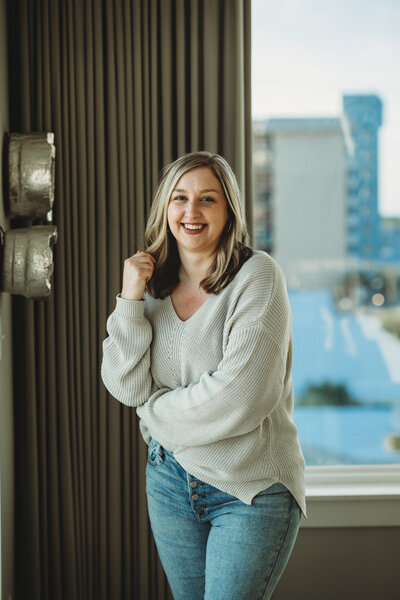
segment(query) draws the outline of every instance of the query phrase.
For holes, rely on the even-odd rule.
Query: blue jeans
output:
[[[153,439],[149,444],[146,474],[146,486],[150,521],[159,555],[175,600],[265,600],[269,599],[289,559],[298,531],[301,513],[299,506],[286,487],[278,483],[256,496],[250,506],[235,497],[197,479],[186,472],[169,452]]]

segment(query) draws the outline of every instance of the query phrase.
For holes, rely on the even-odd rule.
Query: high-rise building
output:
[[[382,122],[382,103],[379,97],[375,95],[343,95],[343,115],[347,122],[354,149],[352,154],[348,155],[347,180],[347,250],[349,257],[363,261],[375,261],[379,259],[380,251],[380,217],[378,207],[378,132]]]
[[[312,119],[271,119],[263,124],[255,124],[254,146],[254,186],[256,198],[254,227],[257,247],[269,251],[274,255],[285,271],[289,285],[329,284],[343,272],[347,249],[346,230],[346,164],[347,156],[346,141],[340,118]]]

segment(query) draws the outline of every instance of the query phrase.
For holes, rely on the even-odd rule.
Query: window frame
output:
[[[334,527],[367,527],[400,526],[400,464],[379,464],[377,465],[360,465],[312,466],[306,467],[305,481],[308,519],[302,518],[301,526],[307,528]]]

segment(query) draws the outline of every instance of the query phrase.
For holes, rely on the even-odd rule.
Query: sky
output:
[[[386,216],[400,216],[400,0],[252,0],[252,104],[253,120],[274,117],[338,117],[341,113],[341,101],[343,93],[373,93],[378,95],[383,103],[383,123],[379,133],[379,211]]]

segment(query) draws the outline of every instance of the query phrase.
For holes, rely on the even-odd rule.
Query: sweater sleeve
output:
[[[152,339],[152,328],[150,323],[144,316],[145,301],[132,301],[117,297],[117,304],[114,311],[107,320],[107,331],[109,335],[103,342],[103,357],[101,369],[102,379],[107,390],[119,401],[127,405],[136,407],[146,402],[151,394],[153,384],[150,367],[150,346]]]
[[[145,422],[152,436],[172,452],[179,446],[197,446],[204,445],[228,438],[245,434],[255,429],[272,412],[283,396],[287,379],[287,356],[268,332],[264,324],[260,323],[247,328],[241,328],[231,334],[227,348],[217,370],[211,373],[204,373],[196,383],[169,391],[162,389],[153,394],[147,403],[137,408],[137,413]]]
[[[161,389],[152,395],[147,403],[137,409],[137,413],[145,422],[152,436],[172,452],[179,446],[198,446],[245,434],[255,429],[275,408],[281,399],[290,394],[291,344],[291,315],[282,273],[277,270],[273,288],[264,302],[259,299],[265,297],[265,282],[256,278],[243,284],[243,293],[237,302],[231,320],[231,327],[227,344],[221,361],[214,371],[203,373],[197,382],[171,390]],[[256,302],[264,306],[256,319],[252,309]]]

